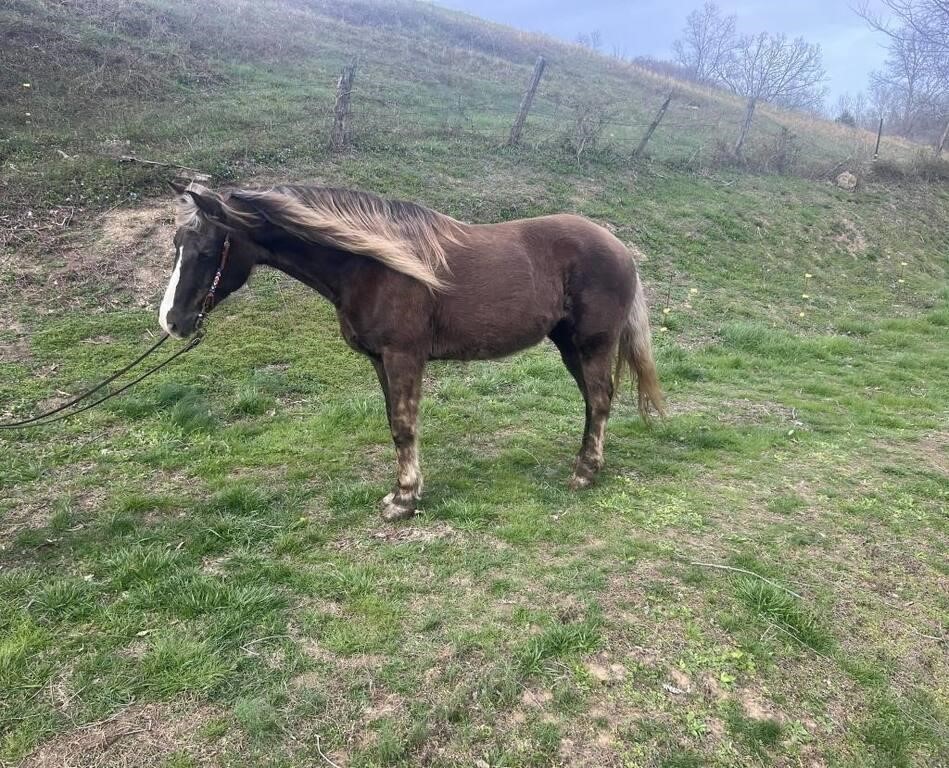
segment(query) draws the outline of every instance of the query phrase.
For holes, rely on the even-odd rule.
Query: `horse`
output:
[[[263,189],[232,188],[215,191],[194,182],[187,186],[172,183],[177,198],[174,266],[159,311],[160,326],[173,337],[187,338],[197,331],[211,295],[219,302],[244,285],[258,265],[278,269],[317,291],[335,307],[342,336],[351,348],[369,358],[378,376],[397,459],[396,484],[380,503],[384,521],[407,519],[417,513],[423,485],[417,442],[417,424],[423,372],[428,360],[495,360],[551,339],[585,400],[585,427],[569,486],[576,490],[590,485],[604,464],[604,435],[614,395],[624,369],[637,376],[639,413],[648,422],[651,408],[663,415],[663,399],[653,358],[648,309],[635,261],[628,247],[606,229],[579,215],[558,214],[491,224],[468,224],[415,203],[384,198],[371,193],[312,185],[284,185]]]

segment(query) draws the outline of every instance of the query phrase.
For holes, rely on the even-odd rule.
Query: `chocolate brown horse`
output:
[[[237,189],[214,192],[196,184],[178,188],[176,260],[160,311],[160,324],[170,334],[184,338],[195,332],[203,303],[217,272],[221,274],[215,297],[222,299],[245,284],[256,265],[279,269],[318,291],[335,306],[345,341],[372,361],[381,385],[398,462],[397,485],[383,500],[383,517],[389,521],[413,515],[423,490],[417,450],[417,419],[424,366],[431,359],[471,360],[501,358],[551,338],[586,402],[586,424],[571,482],[573,489],[588,486],[603,465],[604,435],[614,391],[624,365],[637,375],[639,410],[645,419],[651,406],[662,414],[662,399],[652,354],[648,312],[635,262],[626,246],[608,231],[577,215],[554,215],[490,225],[469,225],[416,204],[386,200],[372,194],[314,186],[280,186],[265,191]]]

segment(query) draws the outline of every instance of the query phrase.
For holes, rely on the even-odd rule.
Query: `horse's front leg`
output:
[[[382,500],[382,518],[388,522],[409,518],[415,514],[422,490],[422,477],[419,466],[417,442],[417,419],[425,360],[414,355],[401,352],[385,352],[382,357],[382,366],[388,393],[390,427],[397,454],[397,478],[395,488]]]

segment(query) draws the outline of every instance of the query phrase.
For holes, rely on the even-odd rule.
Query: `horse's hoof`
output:
[[[403,503],[401,499],[396,499],[395,493],[389,493],[382,501],[381,518],[386,522],[394,522],[413,518],[417,513],[416,507],[414,498],[408,503]]]

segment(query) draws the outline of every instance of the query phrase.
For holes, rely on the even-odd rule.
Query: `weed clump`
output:
[[[802,644],[816,651],[824,651],[832,647],[832,638],[812,611],[802,605],[799,599],[774,584],[752,577],[743,577],[737,580],[735,588],[737,597],[754,613],[765,620],[770,622]]]

